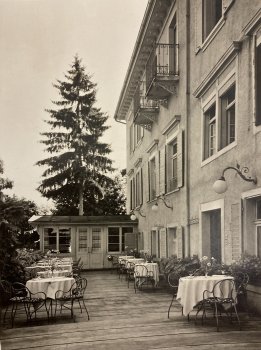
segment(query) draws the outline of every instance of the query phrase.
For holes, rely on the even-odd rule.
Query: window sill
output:
[[[222,155],[228,152],[232,149],[238,145],[236,144],[238,143],[234,142],[232,143],[227,146],[210,157],[206,159],[201,162],[201,167],[203,167],[208,164],[210,163],[221,156]]]
[[[261,132],[261,125],[256,126],[255,124],[254,126],[253,133],[254,135]]]
[[[177,188],[171,191],[165,193],[165,196],[168,196],[173,194],[179,191],[180,191],[180,187],[177,187]]]
[[[224,14],[222,17],[203,42],[196,50],[195,54],[196,54],[201,51],[204,52],[213,40],[224,25],[226,20]]]

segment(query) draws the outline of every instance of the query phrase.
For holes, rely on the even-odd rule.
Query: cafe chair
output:
[[[73,277],[80,276],[81,276],[81,274],[83,270],[83,266],[84,266],[83,262],[80,262],[78,265],[78,266],[72,268]]]
[[[81,261],[81,257],[79,257],[78,260],[73,262],[72,268],[77,268],[79,265]]]
[[[233,318],[233,312],[240,328],[241,331],[241,325],[237,310],[237,294],[236,287],[234,279],[222,279],[215,284],[212,291],[205,290],[203,293],[203,299],[200,308],[197,313],[197,315],[201,309],[202,311],[202,324],[204,319],[206,319],[206,313],[209,308],[213,311],[213,315],[216,321],[216,327],[219,332],[219,321],[225,314],[232,324]]]
[[[173,302],[177,295],[179,283],[179,280],[181,276],[176,272],[170,272],[168,275],[168,282],[169,286],[172,290],[172,299],[168,309],[168,317],[169,319],[170,312]]]
[[[57,313],[58,303],[60,306],[60,313],[62,312],[62,308],[65,308],[71,311],[71,318],[74,318],[74,308],[75,302],[78,302],[81,312],[81,314],[84,307],[88,317],[88,321],[90,319],[87,307],[86,306],[84,299],[84,294],[87,287],[87,279],[83,278],[78,278],[69,290],[67,291],[60,290],[56,291],[55,296],[55,319]]]
[[[116,270],[118,273],[119,269],[120,266],[118,257],[114,255],[109,255],[107,258],[107,259],[111,264],[111,269],[112,267],[111,273],[113,273],[113,270]]]
[[[122,276],[125,275],[127,280],[127,269],[126,264],[127,266],[127,260],[123,259],[122,258],[119,262],[118,275],[119,273],[119,278],[120,280]]]
[[[132,281],[136,282],[135,281],[134,272],[135,268],[135,264],[131,262],[128,262],[127,267],[127,275],[128,289],[129,287],[129,283]]]
[[[3,324],[5,321],[6,315],[8,311],[9,307],[11,303],[10,301],[13,295],[13,292],[11,283],[5,280],[0,280],[0,297],[1,295],[0,302],[0,306],[4,311],[3,320]]]
[[[135,292],[136,294],[136,289],[142,290],[142,287],[146,284],[148,287],[149,283],[150,283],[154,289],[155,285],[155,280],[153,272],[148,270],[146,266],[141,264],[136,264],[135,267],[135,275],[134,273],[135,278],[134,289],[135,287]]]
[[[241,311],[245,311],[248,312],[247,297],[247,286],[249,281],[249,277],[247,273],[239,272],[237,272],[232,275],[234,277],[235,285],[237,293],[237,300]]]
[[[11,315],[11,319],[12,327],[14,326],[14,322],[16,314],[18,310],[24,310],[28,321],[32,321],[32,315],[36,320],[36,315],[39,310],[44,307],[46,311],[48,320],[49,322],[49,312],[47,308],[46,301],[46,294],[43,292],[32,293],[24,284],[18,282],[14,282],[12,286],[12,295],[10,301],[12,306]]]

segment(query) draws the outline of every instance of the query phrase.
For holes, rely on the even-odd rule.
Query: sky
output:
[[[48,114],[45,109],[55,106],[50,102],[59,99],[56,89],[52,85],[58,79],[64,80],[64,75],[68,70],[76,53],[81,58],[87,73],[92,74],[92,81],[97,84],[97,102],[96,106],[109,115],[108,123],[111,127],[104,136],[103,140],[111,145],[112,151],[110,158],[114,160],[114,166],[120,170],[126,167],[125,126],[116,122],[113,117],[138,33],[148,0],[0,0],[0,51],[1,55],[0,74],[0,158],[4,163],[5,176],[14,182],[13,191],[5,191],[6,194],[12,194],[34,201],[40,206],[48,206],[52,205],[35,189],[39,186],[44,168],[34,165],[37,161],[50,156],[44,149],[44,145],[40,143],[41,137],[40,132],[50,130],[44,120],[48,119]]]

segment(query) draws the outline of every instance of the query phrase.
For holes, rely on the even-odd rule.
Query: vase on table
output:
[[[205,273],[205,277],[208,277],[208,271],[206,269]]]

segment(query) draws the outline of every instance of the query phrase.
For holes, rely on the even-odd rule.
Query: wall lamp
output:
[[[130,212],[131,214],[131,216],[130,217],[132,221],[134,221],[138,218],[137,217],[135,214],[136,211],[140,216],[145,217],[147,216],[142,212],[141,208],[136,208],[138,209],[134,209]]]
[[[252,183],[257,184],[257,179],[255,176],[253,177],[252,178],[245,175],[246,174],[250,171],[249,170],[247,167],[242,167],[240,170],[240,166],[241,165],[237,164],[236,167],[230,166],[227,167],[223,170],[222,175],[218,180],[217,179],[213,185],[213,188],[216,193],[221,194],[227,191],[227,184],[225,179],[224,174],[226,171],[231,169],[236,171],[237,174],[244,180],[250,182],[254,182]]]
[[[152,211],[156,211],[154,212],[158,211],[158,201],[161,199],[166,207],[173,210],[173,206],[167,203],[165,199],[165,196],[164,195],[160,195],[158,196],[157,197],[157,201],[152,207]]]

